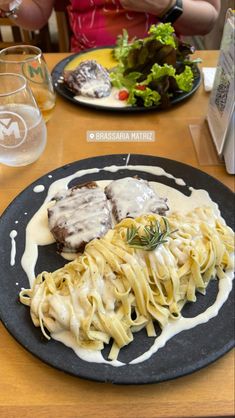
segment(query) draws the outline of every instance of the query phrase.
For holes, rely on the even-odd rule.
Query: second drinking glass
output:
[[[43,56],[42,52],[38,47],[27,45],[20,46],[15,46],[6,48],[0,51],[0,73],[21,73],[29,82],[32,91],[46,123],[51,118],[55,103],[55,95],[50,74]]]
[[[26,79],[22,75],[13,73],[4,73],[0,75],[0,163],[15,167],[28,165],[37,160],[44,150],[46,145],[47,135],[46,126],[31,90]]]

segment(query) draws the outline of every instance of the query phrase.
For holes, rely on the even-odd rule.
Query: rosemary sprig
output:
[[[127,228],[126,240],[130,247],[131,247],[148,251],[152,251],[160,245],[167,242],[167,238],[173,233],[177,230],[171,231],[168,220],[164,217],[162,217],[164,224],[165,229],[162,230],[160,222],[156,220],[156,222],[151,222],[150,226],[145,226],[144,229],[145,235],[139,235],[139,227],[137,228],[133,225],[129,228]]]

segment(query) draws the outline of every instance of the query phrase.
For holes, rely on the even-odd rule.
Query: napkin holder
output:
[[[234,95],[234,54],[235,24],[235,12],[228,8],[221,44],[220,53],[213,86],[210,96],[209,104],[206,118],[212,139],[219,157],[224,160],[228,173],[235,174],[234,151],[234,104],[235,100]]]
[[[231,118],[229,127],[227,133],[223,150],[223,155],[227,172],[230,174],[235,174],[235,134],[234,130],[235,122],[235,113],[233,110],[233,114]]]

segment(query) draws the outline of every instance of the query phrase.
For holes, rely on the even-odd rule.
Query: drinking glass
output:
[[[31,90],[25,77],[19,74],[9,73],[4,73],[0,75],[0,162],[10,166],[22,166],[30,164],[40,157],[45,147],[47,135],[46,126]]]
[[[46,122],[51,118],[55,103],[55,95],[51,77],[45,61],[42,52],[38,47],[27,45],[22,45],[20,46],[14,46],[3,49],[0,52],[0,73],[16,73],[21,74],[28,80],[33,93],[45,121]]]

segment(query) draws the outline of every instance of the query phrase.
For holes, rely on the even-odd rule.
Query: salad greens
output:
[[[134,38],[130,42],[126,29],[123,30],[123,34],[118,37],[116,46],[113,51],[113,55],[119,64],[110,72],[110,78],[113,86],[119,89],[126,89],[128,93],[127,103],[134,106],[142,106],[149,107],[154,105],[158,105],[162,107],[168,107],[172,96],[184,92],[188,92],[192,90],[194,79],[194,68],[196,60],[189,61],[189,55],[194,52],[194,48],[190,45],[180,40],[175,34],[174,29],[170,23],[161,23],[156,26],[152,25],[149,30],[147,38],[141,39]]]

